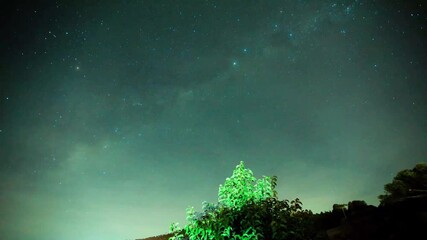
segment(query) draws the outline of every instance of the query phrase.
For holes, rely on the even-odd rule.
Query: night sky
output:
[[[217,202],[218,188],[241,161],[258,177],[277,175],[279,199],[300,198],[305,208],[318,212],[331,210],[333,204],[359,199],[376,206],[383,187],[398,171],[427,160],[427,10],[422,1],[254,1],[250,0],[232,1],[152,1],[13,1],[13,5],[1,6],[0,118],[0,232],[3,239],[65,240],[88,239],[121,240],[147,237],[168,232],[170,223],[179,222],[182,228],[186,222],[185,210],[189,205],[200,211],[202,201]]]

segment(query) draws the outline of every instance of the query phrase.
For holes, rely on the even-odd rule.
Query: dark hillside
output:
[[[348,204],[348,208],[339,208],[335,206],[332,211],[313,215],[314,228],[318,231],[318,236],[326,236],[319,239],[340,240],[344,240],[348,239],[355,240],[399,240],[410,239],[415,240],[420,239],[425,239],[426,230],[427,224],[427,194],[423,195],[407,197],[399,200],[387,206],[380,206],[378,207],[367,205],[362,201],[353,201]],[[167,240],[174,235],[170,233],[137,240]]]
[[[354,211],[348,210],[348,217],[341,220],[341,224],[333,228],[327,230],[327,234],[330,240],[342,240],[346,239],[359,240],[364,240],[393,239],[397,240],[404,239],[425,239],[426,228],[427,224],[427,195],[421,195],[401,199],[387,206],[374,207],[370,206],[362,207]]]
[[[136,239],[139,240],[168,240],[170,236],[171,238],[173,235],[173,233],[167,233],[169,234],[165,234],[152,237],[145,238],[141,239]]]

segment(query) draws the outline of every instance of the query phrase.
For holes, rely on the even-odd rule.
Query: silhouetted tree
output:
[[[427,193],[427,164],[421,163],[416,165],[413,169],[406,169],[401,171],[394,177],[392,182],[384,185],[385,194],[379,195],[380,205],[386,205],[400,199],[410,196],[418,195]]]

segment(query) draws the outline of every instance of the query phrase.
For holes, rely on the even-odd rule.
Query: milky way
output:
[[[269,1],[237,1],[106,1],[99,3],[88,1],[60,1],[48,3],[14,3],[1,9],[0,123],[0,233],[6,239],[64,240],[79,239],[132,239],[167,233],[171,222],[186,223],[185,208],[191,205],[200,210],[202,201],[217,202],[218,188],[242,159],[257,177],[277,175],[279,199],[300,198],[305,208],[318,212],[330,210],[333,204],[359,199],[373,205],[378,205],[377,196],[383,193],[383,186],[400,170],[427,160],[427,95],[426,6],[420,1]]]

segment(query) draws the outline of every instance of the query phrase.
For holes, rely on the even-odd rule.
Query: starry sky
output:
[[[277,175],[279,199],[300,198],[305,208],[318,212],[330,210],[333,204],[359,199],[378,206],[377,196],[398,171],[426,161],[427,147],[427,19],[426,4],[421,1],[382,1],[364,0],[342,1],[251,0],[229,1],[192,0],[162,1],[76,1],[17,1],[1,8],[0,70],[0,232],[4,239],[67,240],[113,239],[118,240],[141,238],[168,232],[170,223],[177,222],[184,227],[186,207],[191,206],[200,211],[202,201],[217,202],[218,188],[241,160],[258,177]]]

